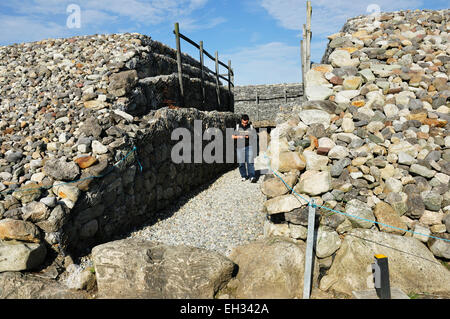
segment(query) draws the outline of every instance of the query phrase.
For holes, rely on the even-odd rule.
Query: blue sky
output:
[[[197,42],[203,39],[205,49],[213,55],[216,49],[219,53],[219,59],[226,63],[230,60],[234,69],[236,85],[291,83],[301,81],[300,51],[301,27],[305,22],[306,0],[226,0],[220,1],[202,0],[10,0],[0,2],[0,45],[82,35],[110,33],[137,32],[151,36],[155,40],[175,48],[175,40],[172,32],[175,22],[180,22],[180,32]],[[449,7],[448,0],[371,0],[367,1],[359,0],[312,0],[313,13],[312,20],[312,61],[320,62],[328,41],[326,37],[339,31],[348,18],[371,13],[375,10],[385,12],[412,9],[444,9]],[[67,22],[72,12],[67,10],[72,3],[80,8],[80,28],[68,26]],[[198,60],[198,51],[182,40],[182,50]],[[207,61],[207,65],[214,70],[212,62]],[[219,73],[226,73],[223,68]]]

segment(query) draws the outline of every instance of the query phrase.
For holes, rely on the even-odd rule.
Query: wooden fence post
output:
[[[184,91],[183,87],[182,70],[181,49],[180,40],[179,25],[178,21],[175,25],[176,46],[177,48],[177,59],[178,75],[180,91],[181,102],[181,106],[184,107],[185,106]]]
[[[231,82],[233,89],[233,107],[232,111],[230,108],[230,111],[234,112],[234,71],[231,67]],[[230,64],[231,66],[231,62],[230,60]]]
[[[234,71],[235,70],[231,69],[231,82],[234,90]]]
[[[231,60],[228,60],[228,83],[229,101],[228,110],[231,110],[232,99],[231,82]]]
[[[306,37],[306,56],[307,66],[306,71],[309,71],[311,67],[311,20],[312,12],[311,1],[307,1],[307,10]]]
[[[220,95],[219,78],[219,73],[218,52],[217,50],[215,53],[215,60],[216,78],[216,86],[217,98],[218,104],[219,110],[221,106]]]
[[[301,56],[302,74],[302,79],[303,93],[304,96],[305,92],[306,86],[305,82],[306,74],[305,68],[306,70],[306,60],[305,47],[305,43],[303,39],[300,42],[301,52]]]
[[[203,45],[203,41],[200,41],[199,46],[200,57],[201,69],[201,81],[202,99],[202,104],[205,104],[206,101],[204,81],[204,60]]]
[[[257,116],[257,121],[260,121],[259,106],[259,100],[258,91],[256,88],[256,100]]]

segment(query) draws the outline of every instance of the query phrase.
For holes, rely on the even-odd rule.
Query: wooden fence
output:
[[[198,44],[186,36],[180,33],[179,23],[175,23],[175,28],[173,32],[175,34],[176,42],[177,56],[178,74],[181,98],[184,107],[184,92],[182,80],[182,59],[180,39],[184,40],[195,47],[199,50],[201,69],[201,86],[203,103],[205,103],[205,91],[204,74],[207,73],[214,75],[216,80],[216,88],[217,102],[220,109],[221,105],[220,96],[220,90],[219,79],[222,79],[228,82],[229,104],[233,103],[232,94],[232,86],[234,89],[234,73],[231,67],[231,62],[229,59],[227,65],[220,61],[218,57],[218,51],[215,52],[215,58],[205,50],[203,46],[203,40]],[[204,66],[204,54],[213,61],[215,62],[215,72],[213,72]],[[219,74],[219,66],[226,68],[227,72],[226,74]],[[232,105],[228,105],[230,109]]]

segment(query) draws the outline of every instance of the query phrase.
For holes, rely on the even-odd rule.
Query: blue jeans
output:
[[[237,159],[239,166],[239,170],[241,177],[248,178],[254,178],[255,176],[253,150],[251,145],[249,145],[249,146],[241,148],[237,148]],[[247,176],[247,172],[248,170],[248,174]]]

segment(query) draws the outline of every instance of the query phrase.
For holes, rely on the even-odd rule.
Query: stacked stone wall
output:
[[[65,39],[53,39],[0,47],[0,82],[2,89],[0,95],[0,233],[1,249],[6,257],[6,263],[0,265],[0,270],[24,270],[38,266],[46,250],[52,249],[59,253],[79,253],[97,243],[111,240],[114,236],[130,230],[153,218],[160,211],[194,188],[211,180],[234,165],[225,163],[199,164],[174,164],[171,159],[171,148],[177,141],[170,140],[173,129],[184,127],[192,132],[194,120],[202,120],[203,130],[214,126],[224,132],[226,127],[234,128],[238,120],[233,111],[233,104],[227,88],[220,85],[220,106],[217,100],[215,78],[205,73],[205,100],[202,96],[200,63],[186,54],[182,55],[183,83],[185,93],[184,104],[180,97],[175,50],[144,35],[127,33],[123,34],[84,36]],[[24,263],[11,266],[9,255],[11,240],[30,253],[23,255]],[[20,226],[32,231],[26,236],[19,234]],[[34,263],[27,260],[38,255]],[[31,242],[37,247],[27,248]]]
[[[254,123],[261,123],[264,127],[264,123],[274,125],[276,118],[279,113],[289,113],[295,105],[299,105],[303,99],[303,88],[301,83],[292,83],[288,84],[260,85],[238,86],[234,87],[235,111],[237,113],[248,114]]]

